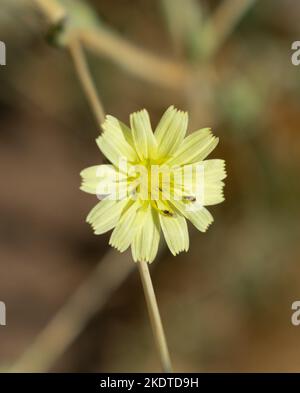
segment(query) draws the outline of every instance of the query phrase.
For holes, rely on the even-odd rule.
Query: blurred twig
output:
[[[33,343],[16,362],[9,371],[14,372],[43,372],[47,371],[54,365],[57,360],[70,346],[80,334],[87,324],[90,319],[102,308],[103,308],[110,297],[122,284],[136,266],[132,262],[130,254],[115,255],[116,251],[110,250],[93,271],[63,306],[37,337]]]
[[[202,38],[201,42],[202,48],[199,48],[205,58],[212,58],[235,28],[238,23],[256,0],[223,0],[214,13],[207,20],[204,24],[202,31]]]
[[[105,114],[101,100],[97,92],[93,82],[91,78],[86,60],[82,49],[81,44],[76,35],[75,35],[69,39],[68,47],[72,57],[74,64],[76,70],[83,89],[89,101],[91,107],[93,111],[98,124],[99,125],[103,123],[105,119]]]
[[[54,25],[60,24],[65,18],[66,17],[66,13],[64,7],[56,0],[33,0],[36,5],[43,13],[51,24]]]
[[[98,55],[104,56],[123,68],[127,71],[135,76],[163,87],[175,89],[181,89],[188,73],[184,64],[179,63],[175,61],[164,59],[132,44],[115,32],[108,28],[103,24],[98,22],[98,17],[88,5],[83,1],[77,0],[72,1],[60,0],[59,4],[56,0],[34,0],[35,4],[39,7],[46,17],[52,24],[51,28],[57,25],[56,10],[56,3],[61,11],[62,8],[66,14],[60,29],[55,29],[53,34],[56,34],[56,41],[62,45],[68,45],[70,35],[76,34],[81,41],[83,45],[95,52]]]
[[[187,77],[187,71],[184,65],[174,61],[165,60],[135,46],[108,29],[101,28],[97,29],[85,29],[79,32],[82,43],[97,54],[103,55],[122,67],[132,74],[150,82],[152,82],[164,87],[175,89],[181,89]]]
[[[256,0],[222,0],[220,4],[212,15],[205,15],[205,19],[202,17],[205,10],[204,6],[194,0],[187,0],[183,2],[182,0],[161,0],[164,12],[167,20],[170,33],[176,45],[186,46],[193,58],[209,60],[215,55],[225,41],[234,30],[236,26]]]
[[[166,20],[169,32],[170,33],[175,51],[182,55],[188,55],[190,57],[194,57],[195,48],[199,47],[199,42],[201,38],[201,32],[203,17],[203,4],[195,0],[161,0],[161,4],[164,16]]]
[[[228,38],[245,14],[255,2],[255,0],[222,0],[220,4],[216,9],[211,16],[208,16],[203,24],[200,34],[201,39],[197,41],[198,46],[195,50],[195,56],[200,62],[194,67],[185,90],[186,95],[191,111],[191,119],[196,122],[199,118],[205,123],[213,125],[215,121],[216,106],[216,95],[219,90],[218,82],[219,78],[214,66],[214,60],[215,56],[221,48],[226,39]]]

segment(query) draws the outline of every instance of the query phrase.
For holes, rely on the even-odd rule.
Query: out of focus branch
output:
[[[99,125],[103,123],[105,119],[105,112],[103,108],[103,105],[92,80],[91,77],[81,44],[76,35],[75,35],[69,39],[68,47],[72,57],[74,64],[76,70],[83,89],[88,99],[98,124]]]
[[[104,307],[107,301],[115,291],[119,288],[136,266],[132,261],[130,254],[115,255],[115,251],[111,250],[107,254],[99,263],[97,267],[70,297],[45,328],[37,337],[33,343],[16,362],[9,371],[14,372],[44,372],[48,371],[77,338],[91,319],[100,309]]]
[[[198,47],[201,40],[201,31],[204,14],[204,5],[197,0],[161,0],[161,6],[168,28],[171,37],[173,42],[173,46],[177,54],[188,56],[188,58],[193,59],[197,53]]]
[[[186,46],[192,58],[209,60],[214,56],[228,37],[234,30],[236,26],[256,0],[223,0],[212,15],[205,15],[205,19],[203,13],[207,14],[206,9],[194,0],[188,0],[184,2],[180,0],[161,0],[162,5],[165,13],[171,35],[176,45],[180,44]]]
[[[39,7],[52,25],[57,25],[58,17],[63,15],[63,10],[65,17],[61,29],[55,30],[58,42],[63,45],[67,45],[71,36],[76,35],[81,41],[83,45],[90,49],[96,54],[107,58],[123,68],[128,72],[135,76],[163,87],[179,90],[185,82],[187,74],[186,67],[182,64],[175,61],[164,59],[132,44],[115,32],[109,29],[99,22],[97,16],[89,6],[84,2],[79,0],[69,1],[64,0],[59,3],[55,0],[34,0],[35,5]]]
[[[65,19],[66,15],[66,13],[64,7],[56,0],[33,0],[35,4],[45,16],[50,24],[55,25],[59,24]]]
[[[108,58],[132,74],[150,82],[152,82],[164,87],[175,89],[182,89],[187,77],[187,71],[184,65],[175,61],[166,60],[136,46],[127,41],[108,29],[101,28],[97,29],[85,29],[79,32],[80,38],[84,45],[92,50],[97,54]]]
[[[202,33],[202,48],[200,48],[205,58],[211,58],[219,49],[234,30],[236,26],[256,0],[223,0],[220,5],[213,14],[206,22],[203,27]]]
[[[195,48],[195,56],[199,63],[193,70],[186,86],[185,92],[190,110],[192,122],[197,123],[199,119],[204,123],[213,125],[215,121],[216,102],[215,97],[215,92],[218,91],[218,74],[211,65],[215,56],[221,48],[225,41],[233,32],[237,25],[246,13],[255,2],[255,0],[223,0],[211,16],[207,16],[199,33],[200,39],[195,42],[199,45]]]

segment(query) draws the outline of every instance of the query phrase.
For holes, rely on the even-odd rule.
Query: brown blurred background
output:
[[[125,69],[122,58],[111,61],[104,53],[86,50],[89,66],[106,111],[127,122],[130,113],[144,107],[149,111],[154,125],[170,104],[189,111],[191,130],[211,125],[221,142],[211,157],[226,158],[228,174],[225,190],[226,203],[211,208],[215,221],[206,234],[192,232],[190,251],[173,258],[167,250],[150,267],[159,302],[175,371],[300,371],[300,328],[291,324],[291,303],[300,299],[299,235],[300,93],[300,68],[291,64],[291,43],[300,39],[300,3],[294,0],[245,1],[247,7],[237,6],[243,1],[149,0],[96,0],[84,2],[99,20],[99,29],[108,29],[141,50],[189,70],[186,83],[168,86],[150,81]],[[113,285],[105,302],[101,300],[101,284],[106,281],[105,265],[101,272],[98,289],[90,277],[106,254],[106,262],[131,264],[129,253],[124,256],[108,248],[109,234],[95,237],[84,219],[97,200],[79,190],[81,169],[103,161],[94,140],[100,131],[77,78],[70,55],[64,47],[50,46],[45,38],[50,22],[34,8],[31,0],[0,0],[0,38],[7,46],[7,66],[0,66],[0,298],[7,306],[7,327],[0,327],[0,368],[5,371],[14,367],[28,371],[159,371],[159,366],[137,269]],[[67,311],[65,302],[74,302],[74,293],[78,286],[93,284],[87,302],[95,305],[87,313],[84,306]],[[69,343],[65,339],[75,324],[79,331]],[[213,34],[209,21],[215,21],[221,32],[220,36]],[[47,361],[48,352],[54,348],[53,341],[61,351]],[[50,332],[49,324],[60,310],[60,320]]]

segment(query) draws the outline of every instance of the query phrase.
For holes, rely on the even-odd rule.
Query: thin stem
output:
[[[138,265],[142,283],[146,300],[153,333],[156,343],[157,347],[160,357],[162,368],[164,372],[172,372],[172,368],[168,349],[165,335],[158,306],[149,271],[147,262],[138,262]]]
[[[100,98],[97,92],[90,74],[89,70],[82,47],[80,42],[76,35],[69,38],[68,47],[71,54],[78,77],[81,83],[83,89],[92,109],[98,124],[102,124],[105,119],[105,112]]]

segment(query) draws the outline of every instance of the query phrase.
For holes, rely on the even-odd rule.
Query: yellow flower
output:
[[[187,251],[189,247],[189,236],[186,218],[198,229],[204,233],[214,218],[204,206],[217,204],[223,201],[223,180],[226,176],[224,160],[214,159],[203,161],[217,145],[218,141],[207,128],[199,130],[186,137],[188,118],[187,112],[178,111],[172,105],[164,114],[153,133],[148,113],[145,109],[130,115],[130,128],[112,116],[107,116],[102,128],[103,132],[96,141],[101,151],[112,164],[89,167],[81,172],[83,181],[81,187],[83,191],[101,196],[102,200],[89,213],[87,220],[93,227],[95,234],[102,234],[113,229],[109,243],[121,252],[131,246],[134,261],[152,262],[157,254],[161,229],[171,253],[175,255],[182,251]]]

